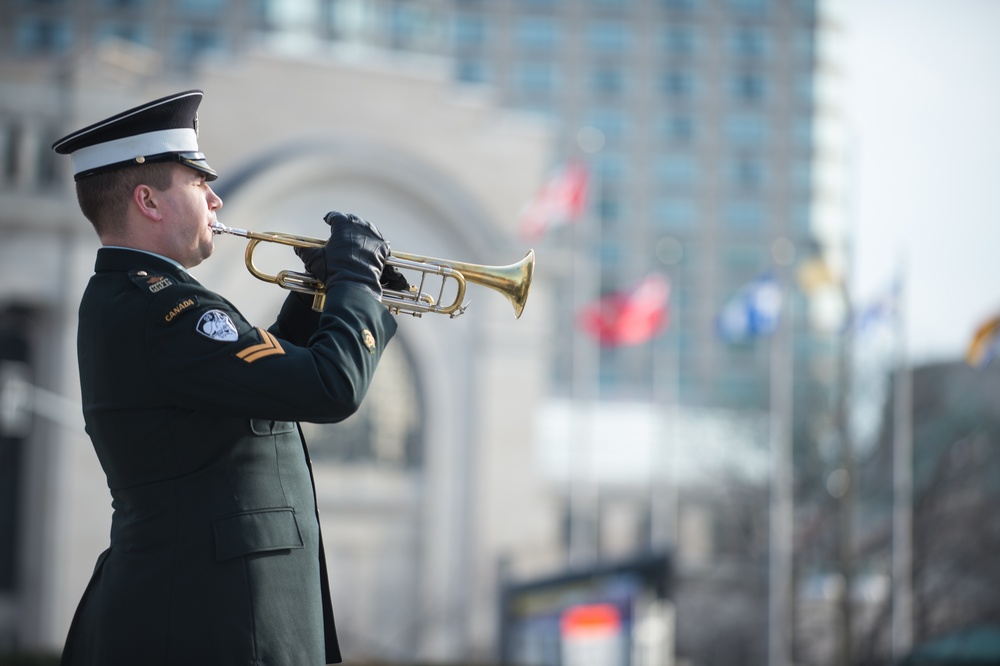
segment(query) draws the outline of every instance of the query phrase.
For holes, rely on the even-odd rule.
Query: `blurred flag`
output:
[[[823,257],[813,257],[802,261],[796,273],[796,277],[799,285],[808,295],[820,289],[839,286],[843,280]]]
[[[739,342],[758,337],[772,335],[776,330],[779,322],[782,305],[782,295],[780,287],[773,275],[768,273],[761,276],[743,286],[737,293],[724,304],[716,319],[716,327],[720,337],[729,342]]]
[[[579,314],[578,321],[581,328],[599,341],[603,346],[626,346],[642,344],[665,330],[669,319],[668,306],[670,290],[669,280],[663,274],[653,273],[629,289],[605,296],[583,308]]]
[[[587,201],[588,173],[586,168],[580,161],[571,161],[561,167],[553,174],[534,198],[526,204],[520,215],[520,235],[526,240],[534,240],[543,236],[550,227],[566,225],[577,221],[583,213]]]
[[[899,302],[901,290],[898,280],[892,287],[866,305],[856,307],[850,315],[848,323],[848,328],[858,335],[866,334],[879,326],[892,322],[898,313]]]
[[[969,365],[978,369],[985,369],[1000,351],[1000,315],[990,319],[979,327],[975,333],[966,354],[966,360]]]

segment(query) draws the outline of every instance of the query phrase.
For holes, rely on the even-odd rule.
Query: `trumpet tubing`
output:
[[[443,314],[453,318],[463,314],[466,307],[464,301],[467,283],[471,283],[497,291],[506,297],[514,309],[516,319],[521,316],[532,281],[535,259],[533,250],[529,250],[522,260],[506,266],[487,266],[448,260],[401,252],[393,252],[386,263],[404,271],[414,271],[420,274],[419,282],[405,291],[383,289],[383,302],[392,314],[408,314],[418,317],[425,313]],[[259,269],[254,262],[254,253],[260,243],[273,243],[296,247],[320,248],[326,246],[326,240],[277,232],[255,232],[226,226],[217,222],[212,225],[214,233],[235,235],[249,240],[245,253],[245,266],[254,277],[289,290],[313,295],[313,310],[322,311],[325,301],[325,285],[313,275],[301,271],[283,270],[271,275]],[[428,289],[426,282],[428,277],[440,277],[440,287],[435,298]],[[446,304],[438,303],[444,296],[448,281],[454,282],[455,296]]]

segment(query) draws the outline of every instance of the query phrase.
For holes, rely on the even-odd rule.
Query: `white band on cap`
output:
[[[105,166],[133,160],[140,156],[148,156],[171,152],[198,152],[197,135],[193,128],[177,128],[151,132],[127,137],[79,149],[70,155],[75,174]]]

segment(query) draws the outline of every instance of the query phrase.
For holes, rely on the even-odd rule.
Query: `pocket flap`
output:
[[[294,513],[293,508],[276,508],[251,511],[218,519],[213,522],[216,551],[216,560],[220,561],[256,552],[303,548],[303,543]]]
[[[290,421],[278,421],[258,419],[251,419],[250,422],[251,431],[257,435],[271,435],[292,432],[296,430],[296,422]]]

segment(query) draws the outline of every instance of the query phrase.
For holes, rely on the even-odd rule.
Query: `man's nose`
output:
[[[209,204],[210,210],[215,210],[219,209],[223,206],[223,202],[221,198],[209,187],[210,196],[209,199]]]

